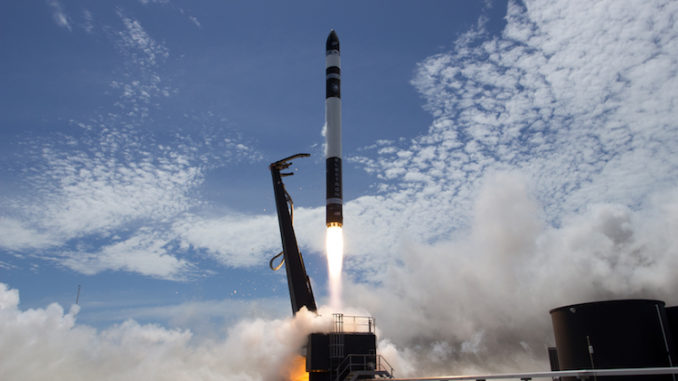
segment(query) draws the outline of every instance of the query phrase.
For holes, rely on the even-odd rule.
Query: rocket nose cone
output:
[[[332,29],[327,39],[326,45],[326,49],[327,51],[334,50],[339,51],[340,49],[339,44],[339,40],[335,31]]]

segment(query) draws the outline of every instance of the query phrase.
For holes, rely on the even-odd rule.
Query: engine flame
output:
[[[330,304],[333,309],[337,310],[341,308],[341,280],[343,261],[343,234],[342,227],[338,226],[332,226],[327,228],[326,233],[326,248],[328,267],[330,294]]]
[[[288,381],[309,381],[309,375],[306,371],[306,361],[304,357],[300,356],[296,356],[290,365],[290,370],[288,376]]]

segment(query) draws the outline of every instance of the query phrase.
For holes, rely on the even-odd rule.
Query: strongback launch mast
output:
[[[280,266],[285,265],[293,313],[294,315],[304,306],[310,311],[315,312],[317,309],[309,278],[305,269],[303,258],[299,249],[293,227],[293,202],[282,181],[282,177],[294,175],[290,173],[280,173],[289,167],[292,159],[311,156],[306,153],[299,153],[270,164],[270,169],[272,176],[276,206],[283,249],[281,253],[272,258],[269,265],[274,270],[278,270]],[[273,266],[273,261],[282,254],[283,258],[278,266]]]

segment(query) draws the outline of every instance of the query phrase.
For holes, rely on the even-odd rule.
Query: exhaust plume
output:
[[[343,232],[341,227],[333,226],[326,229],[326,248],[328,267],[329,288],[330,296],[330,307],[337,311],[342,308],[341,297],[341,290],[343,259],[343,251],[344,247],[343,240]]]

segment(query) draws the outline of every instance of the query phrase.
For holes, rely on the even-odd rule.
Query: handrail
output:
[[[376,329],[376,323],[374,318],[370,316],[361,316],[345,315],[341,313],[333,313],[334,323],[334,333],[356,333],[360,332],[367,333],[375,333]]]
[[[380,355],[374,354],[352,354],[345,357],[336,369],[337,380],[343,375],[347,375],[354,371],[364,371],[366,370],[376,372],[386,372],[391,376],[393,373],[393,368],[387,360]]]
[[[390,381],[437,381],[460,380],[475,380],[477,381],[495,379],[508,379],[527,380],[543,378],[575,377],[608,376],[658,375],[678,374],[678,367],[654,367],[650,368],[631,368],[583,370],[573,370],[542,372],[518,373],[475,375],[445,376],[408,378],[395,378]]]

